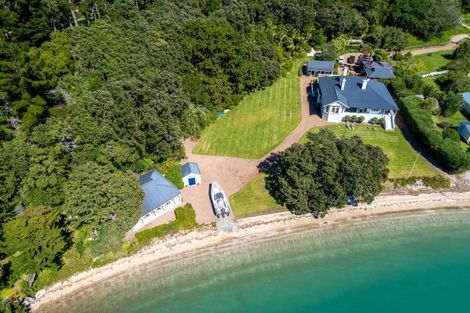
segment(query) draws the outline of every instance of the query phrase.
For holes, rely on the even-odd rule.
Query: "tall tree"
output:
[[[88,225],[92,231],[95,240],[94,247],[96,251],[118,248],[124,235],[138,220],[141,215],[141,204],[143,200],[143,192],[138,185],[137,178],[129,173],[113,172],[107,167],[90,162],[76,167],[71,174],[65,190],[66,200],[63,208],[68,220],[76,230],[83,225]]]
[[[347,204],[348,196],[354,196],[360,201],[364,201],[370,203],[381,190],[381,184],[387,179],[388,171],[387,166],[388,160],[380,148],[364,144],[359,137],[337,139],[331,131],[323,129],[317,134],[310,133],[306,144],[295,144],[285,151],[280,153],[267,172],[266,185],[271,195],[280,203],[296,214],[311,212],[317,213],[324,212],[333,207],[340,208]]]
[[[3,251],[11,256],[12,270],[17,277],[22,274],[38,272],[47,268],[57,268],[60,264],[60,257],[67,245],[67,234],[64,232],[62,216],[56,210],[42,206],[27,207],[25,214],[17,217],[4,225],[4,238],[5,236]]]

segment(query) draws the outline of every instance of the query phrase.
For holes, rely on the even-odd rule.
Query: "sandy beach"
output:
[[[323,218],[316,219],[310,215],[295,216],[288,212],[278,213],[247,218],[238,220],[239,231],[233,234],[219,233],[212,227],[206,227],[190,232],[182,233],[160,240],[156,240],[150,245],[134,255],[124,258],[100,268],[94,269],[79,273],[65,280],[39,291],[36,296],[37,300],[31,307],[33,312],[42,310],[45,305],[51,302],[72,297],[83,289],[120,274],[154,262],[181,257],[190,253],[194,254],[207,248],[224,244],[234,244],[248,240],[263,240],[277,234],[293,232],[305,227],[312,228],[350,222],[358,220],[396,214],[412,214],[416,212],[462,208],[470,208],[470,191],[462,192],[452,192],[432,192],[415,195],[380,195],[371,205],[362,205],[332,211]]]

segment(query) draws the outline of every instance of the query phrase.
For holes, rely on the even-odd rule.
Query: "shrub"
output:
[[[379,124],[383,126],[384,124],[385,126],[385,119],[384,118],[380,118],[379,120]]]
[[[194,210],[190,204],[186,204],[184,207],[180,207],[175,210],[176,220],[167,224],[157,226],[150,229],[144,230],[136,234],[136,237],[140,244],[145,244],[149,242],[154,238],[161,238],[167,235],[175,233],[182,230],[189,230],[194,228],[197,226],[196,219],[196,214]]]
[[[422,105],[423,108],[430,111],[433,115],[437,115],[440,113],[441,109],[439,105],[439,103],[437,99],[431,97],[429,98],[425,98],[427,99],[423,100]]]
[[[350,122],[354,122],[353,123],[357,122],[357,116],[354,115],[350,117]]]
[[[446,128],[443,132],[444,139],[445,138],[447,138],[454,141],[460,141],[460,136],[456,129],[450,128]]]
[[[379,119],[376,117],[374,117],[370,119],[369,122],[371,124],[377,124],[379,123]]]
[[[345,122],[351,122],[351,116],[347,115],[343,117],[342,121]]]
[[[157,166],[158,171],[163,175],[179,189],[182,189],[184,186],[183,179],[182,181],[181,165],[178,163],[170,161],[167,161],[162,163]]]
[[[445,129],[454,127],[453,126],[453,124],[452,123],[447,121],[442,121],[444,122],[441,122],[437,124],[440,128]]]
[[[441,189],[450,187],[450,181],[446,178],[440,175],[429,177],[410,177],[393,179],[389,180],[393,182],[395,188],[399,188],[407,186],[411,186],[414,185],[420,181],[424,184],[422,185],[429,187],[433,189]]]
[[[356,118],[356,122],[358,123],[362,123],[365,119],[365,117],[363,116],[359,116]]]
[[[448,93],[443,96],[441,100],[443,105],[442,114],[443,116],[448,117],[463,109],[464,105],[463,97],[457,94],[452,93]]]

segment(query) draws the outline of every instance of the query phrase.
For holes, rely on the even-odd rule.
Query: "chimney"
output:
[[[348,68],[346,65],[343,70],[343,76],[347,76],[348,72]]]
[[[342,78],[341,83],[341,90],[344,90],[346,82],[346,78]]]
[[[369,79],[367,78],[368,79],[364,79],[362,85],[361,89],[364,90],[366,89]]]

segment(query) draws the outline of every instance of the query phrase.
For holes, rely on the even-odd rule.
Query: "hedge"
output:
[[[449,188],[450,186],[450,181],[446,178],[442,176],[438,175],[437,176],[427,177],[412,177],[404,178],[390,179],[390,180],[394,185],[395,188],[399,188],[401,187],[415,185],[418,181],[422,182],[424,186],[430,187],[433,189],[438,189]]]
[[[470,168],[470,157],[467,151],[461,147],[460,143],[448,138],[444,138],[442,134],[434,124],[432,120],[432,116],[430,112],[422,108],[421,104],[422,100],[414,96],[409,96],[404,98],[399,101],[401,112],[415,137],[423,146],[430,155],[443,167],[449,171],[455,173],[464,171]]]

